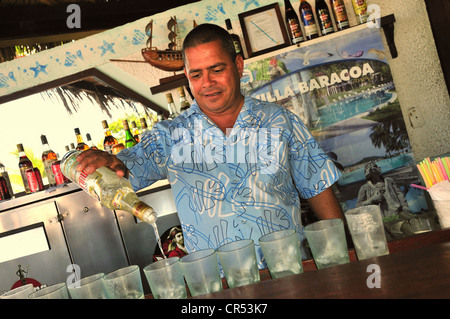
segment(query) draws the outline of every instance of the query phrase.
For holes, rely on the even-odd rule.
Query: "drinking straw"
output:
[[[450,160],[447,156],[446,158],[444,158],[443,164],[448,177],[450,177]]]
[[[448,177],[445,171],[441,158],[437,158],[436,160],[436,164],[438,168],[443,180],[447,180],[448,182]]]
[[[423,170],[421,165],[419,164],[417,164],[417,167],[427,187],[428,188],[432,186],[432,184],[429,178],[425,173]]]
[[[426,190],[428,190],[428,188],[420,185],[414,184],[410,184],[410,186],[421,189]]]

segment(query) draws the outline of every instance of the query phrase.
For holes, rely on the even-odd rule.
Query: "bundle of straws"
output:
[[[437,158],[432,161],[428,158],[426,158],[419,163],[417,167],[425,183],[426,187],[421,186],[419,185],[411,184],[411,186],[424,189],[428,189],[434,185],[440,182],[445,181],[450,181],[450,157],[444,157],[442,158]]]

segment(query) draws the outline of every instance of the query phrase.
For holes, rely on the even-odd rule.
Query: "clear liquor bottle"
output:
[[[87,175],[76,170],[78,163],[76,160],[81,151],[71,151],[65,155],[61,161],[61,170],[66,177],[76,183],[85,191],[98,200],[106,207],[113,210],[123,210],[131,213],[135,216],[143,221],[153,225],[155,227],[157,216],[153,208],[141,201],[133,190],[131,184],[128,179],[118,176],[116,172],[107,167],[100,167],[94,173]]]
[[[185,111],[186,110],[190,107],[190,104],[186,97],[185,92],[183,87],[178,87],[178,91],[180,96],[180,108],[181,112]]]
[[[173,119],[177,117],[179,114],[177,110],[171,93],[167,93],[166,96],[167,102],[168,104],[169,114],[170,112],[169,119]]]

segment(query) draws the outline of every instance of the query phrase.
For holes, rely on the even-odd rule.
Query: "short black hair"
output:
[[[184,39],[182,48],[183,60],[185,63],[185,50],[199,45],[204,44],[215,41],[220,40],[220,41],[225,52],[231,57],[232,61],[235,61],[236,56],[236,52],[234,43],[232,38],[228,31],[219,26],[214,24],[205,23],[199,25],[190,31]]]

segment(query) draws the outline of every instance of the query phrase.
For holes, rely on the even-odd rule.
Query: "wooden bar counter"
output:
[[[361,261],[356,260],[354,250],[350,250],[350,263],[324,269],[316,270],[312,260],[304,261],[304,273],[271,280],[266,270],[261,271],[261,282],[254,284],[230,289],[228,288],[220,292],[198,296],[199,299],[288,299],[313,298],[450,298],[450,229],[446,229],[412,236],[389,242],[390,254]]]

